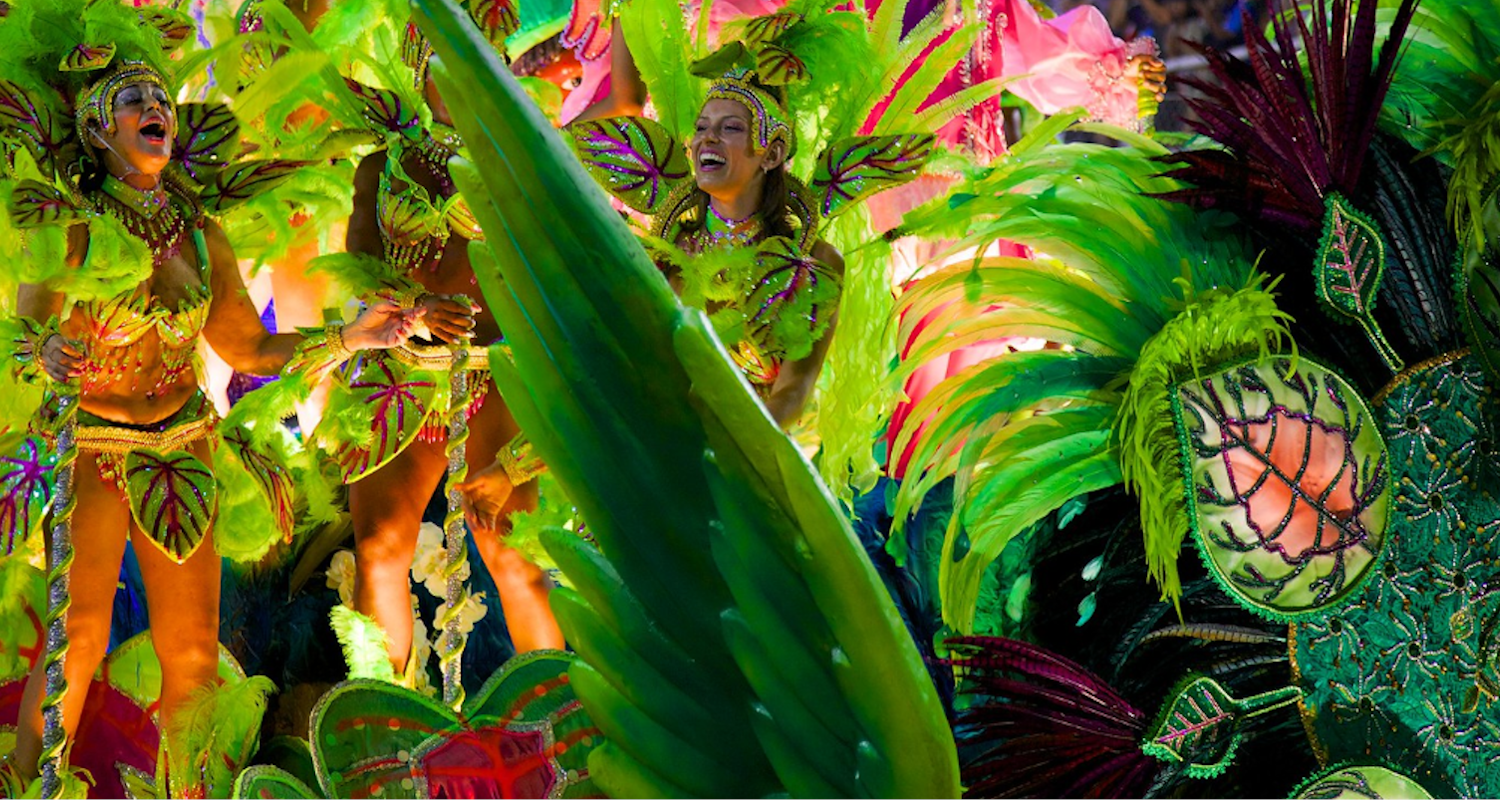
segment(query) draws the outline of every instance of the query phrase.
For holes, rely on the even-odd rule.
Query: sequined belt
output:
[[[143,425],[137,425],[112,421],[80,410],[75,436],[76,445],[80,451],[119,455],[124,455],[139,450],[151,450],[162,452],[185,449],[189,444],[204,438],[213,432],[218,418],[202,391],[195,394],[175,413],[163,420]]]
[[[112,420],[82,411],[78,411],[78,429],[73,436],[82,452],[122,455],[140,450],[181,450],[211,433],[218,418],[203,392],[197,392],[173,414],[165,419],[140,425]]]
[[[451,370],[454,360],[452,348],[444,345],[422,345],[409,343],[384,351],[400,363],[414,368],[439,371]],[[487,371],[489,367],[489,352],[487,347],[471,347],[465,371]]]

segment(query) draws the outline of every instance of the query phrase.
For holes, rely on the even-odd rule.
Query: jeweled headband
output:
[[[114,103],[119,92],[129,85],[142,82],[153,84],[171,94],[166,81],[157,70],[144,62],[132,61],[123,61],[114,66],[109,72],[83,89],[79,94],[75,104],[77,133],[79,140],[91,147],[88,138],[89,125],[94,124],[107,134],[115,133]]]
[[[741,68],[730,71],[712,81],[707,94],[707,100],[722,99],[740,102],[748,108],[755,121],[757,152],[763,152],[772,142],[781,141],[786,145],[788,158],[795,152],[795,133],[788,121],[788,114],[780,102],[770,93],[752,83],[753,71]]]

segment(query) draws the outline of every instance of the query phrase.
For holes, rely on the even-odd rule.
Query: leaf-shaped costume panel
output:
[[[866,136],[849,138],[834,143],[819,156],[812,186],[819,204],[819,212],[825,219],[831,217],[878,192],[904,184],[916,178],[930,158],[935,137],[929,134],[911,134],[896,136]]]
[[[278,454],[254,441],[247,430],[237,427],[224,432],[222,439],[225,446],[216,453],[215,467],[222,477],[227,469],[240,469],[251,477],[260,495],[259,501],[270,506],[272,524],[284,542],[291,542],[295,531],[294,501],[295,493],[292,475]]]
[[[588,779],[588,755],[600,738],[577,699],[566,672],[574,657],[555,651],[535,651],[509,660],[458,713],[423,695],[382,681],[358,680],[340,684],[322,698],[312,716],[313,756],[321,787],[327,797],[578,797],[599,796]]]
[[[1334,373],[1306,359],[1275,357],[1177,384],[1171,398],[1181,447],[1182,471],[1187,481],[1187,508],[1202,553],[1226,591],[1248,609],[1275,618],[1288,618],[1328,609],[1347,601],[1373,566],[1384,545],[1390,507],[1391,481],[1387,452],[1378,426],[1356,391]]]
[[[19,182],[13,190],[6,207],[12,222],[17,228],[36,228],[60,225],[83,219],[85,212],[70,198],[54,187],[32,180]]]
[[[4,492],[0,504],[0,555],[7,556],[17,551],[30,536],[39,531],[54,496],[56,453],[43,438],[17,433],[10,433],[0,437],[0,491]]]
[[[13,80],[0,80],[0,130],[19,139],[37,162],[46,169],[61,156],[69,133],[66,127],[70,121],[62,118],[53,110],[54,105],[61,105],[57,100],[55,91],[49,88],[39,89],[24,87]],[[51,96],[39,99],[36,94],[45,92]]]
[[[149,539],[174,561],[185,562],[196,550],[207,534],[210,521],[216,508],[217,485],[210,467],[193,455],[184,451],[159,454],[148,451],[134,451],[126,456],[124,473],[132,517]]]
[[[756,263],[758,273],[745,304],[746,326],[750,339],[763,351],[780,359],[796,360],[807,356],[825,333],[837,305],[840,292],[839,278],[824,265],[799,249],[789,239],[774,237],[763,242],[757,250]]]
[[[1189,777],[1213,777],[1228,768],[1243,737],[1242,725],[1250,717],[1294,702],[1301,694],[1296,688],[1288,687],[1238,701],[1216,681],[1205,676],[1196,676],[1183,681],[1169,699],[1142,745],[1144,752],[1166,762],[1186,764]]]
[[[1324,221],[1323,234],[1314,268],[1314,277],[1318,298],[1331,316],[1342,322],[1354,322],[1360,325],[1392,371],[1399,371],[1403,365],[1373,318],[1376,299],[1385,271],[1385,245],[1378,225],[1369,217],[1361,213],[1339,194],[1333,194],[1328,198]]]
[[[615,117],[569,125],[566,130],[580,159],[589,172],[604,188],[631,208],[642,213],[654,214],[676,186],[693,176],[686,151],[658,122],[642,117]]]
[[[216,172],[211,180],[201,191],[200,198],[206,210],[212,213],[220,213],[247,202],[264,193],[271,191],[293,178],[300,169],[308,166],[310,162],[273,159],[261,159],[240,162]]]
[[[333,393],[325,417],[327,428],[320,427],[319,438],[327,441],[345,482],[356,481],[381,467],[414,441],[431,422],[432,413],[446,408],[449,382],[446,375],[409,366],[384,353],[364,353],[348,362],[336,377],[343,391]],[[343,429],[348,435],[331,435],[334,424]]]
[[[223,103],[186,103],[178,106],[178,126],[174,146],[174,157],[194,180],[206,182],[215,171],[225,166],[236,153],[240,144],[240,125],[234,114]]]

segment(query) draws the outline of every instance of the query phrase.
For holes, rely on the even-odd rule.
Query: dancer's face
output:
[[[103,154],[108,170],[119,178],[134,173],[158,175],[170,160],[177,127],[175,106],[165,89],[155,83],[143,81],[127,85],[116,94],[114,102],[114,132],[110,133],[100,130],[94,130],[94,143]]]
[[[723,201],[735,201],[749,192],[759,192],[766,172],[781,164],[785,147],[776,141],[759,154],[754,150],[754,118],[748,108],[736,100],[712,99],[705,104],[698,118],[690,148],[697,185],[710,196]]]

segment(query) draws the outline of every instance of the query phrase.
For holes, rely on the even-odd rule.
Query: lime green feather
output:
[[[857,243],[868,238],[868,212],[857,207],[834,221],[827,232],[832,245],[845,253],[845,267],[835,332],[825,364],[826,375],[820,387],[817,427],[823,450],[818,464],[823,477],[840,502],[852,505],[853,494],[870,491],[880,476],[880,467],[873,454],[872,432],[880,430],[893,404],[895,388],[888,380],[889,365],[897,358],[897,342],[886,322],[891,316],[894,304],[890,289],[890,246],[882,241],[862,248]]]
[[[248,763],[257,746],[261,724],[269,695],[275,691],[275,685],[264,676],[255,676],[229,683],[210,685],[198,690],[173,715],[167,725],[166,748],[168,755],[173,797],[195,792],[192,796],[229,796],[237,770]]]
[[[1167,599],[1177,603],[1182,593],[1175,563],[1190,527],[1183,478],[1179,464],[1179,445],[1173,425],[1169,393],[1174,383],[1241,356],[1254,353],[1262,357],[1296,347],[1287,328],[1290,317],[1277,308],[1273,294],[1258,274],[1239,290],[1215,289],[1189,294],[1186,307],[1143,347],[1121,404],[1116,424],[1122,476],[1140,502],[1149,573]]]
[[[330,623],[343,649],[350,680],[372,679],[395,683],[395,675],[388,651],[388,634],[378,622],[344,605],[335,605],[330,613]]]

